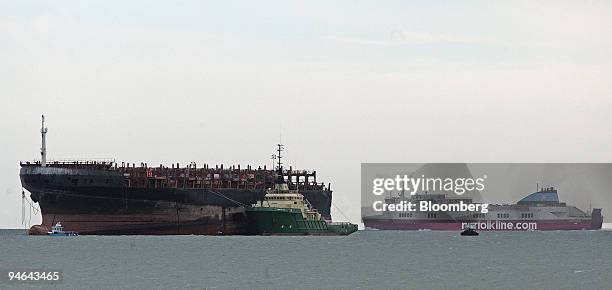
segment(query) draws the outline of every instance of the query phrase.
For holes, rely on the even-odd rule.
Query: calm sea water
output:
[[[454,232],[361,231],[347,237],[334,237],[154,236],[101,236],[55,237],[28,236],[17,230],[0,230],[0,269],[50,269],[63,271],[64,281],[59,284],[0,284],[0,287],[24,288],[24,286],[39,288],[195,288],[223,289],[228,288],[341,289],[358,288],[371,289],[407,288],[426,289],[492,289],[610,289],[612,285],[612,231],[519,232],[515,233],[485,232],[478,237],[462,237]]]

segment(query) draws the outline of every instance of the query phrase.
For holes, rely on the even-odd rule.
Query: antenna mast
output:
[[[282,172],[281,152],[283,151],[283,145],[281,144],[277,144],[278,147],[277,152],[278,152],[277,159],[277,164],[279,172]]]
[[[282,158],[281,153],[283,150],[283,145],[279,143],[278,145],[277,143],[278,149],[277,148],[278,155],[272,155],[274,160],[274,156],[276,156],[277,162],[277,169],[276,174],[275,189],[276,189],[278,185],[280,185],[284,184],[286,190],[286,183],[284,179],[284,176],[282,168],[282,164],[281,160]]]
[[[41,165],[42,167],[46,167],[46,154],[47,156],[46,147],[46,134],[48,131],[44,124],[45,122],[45,118],[43,114],[42,116],[41,129],[41,138],[42,136],[41,145]]]

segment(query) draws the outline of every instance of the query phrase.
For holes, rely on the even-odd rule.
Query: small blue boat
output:
[[[78,236],[78,233],[73,231],[65,231],[64,232],[63,227],[60,222],[57,222],[56,225],[51,227],[51,231],[48,232],[48,235],[51,236]]]

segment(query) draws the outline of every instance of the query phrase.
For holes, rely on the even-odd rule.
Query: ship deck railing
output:
[[[179,167],[178,163],[169,167],[161,165],[157,167],[149,167],[146,163],[142,163],[137,167],[135,163],[117,162],[113,159],[74,159],[52,160],[46,163],[47,167],[55,167],[77,169],[107,170],[122,173],[125,178],[128,187],[179,188],[261,188],[272,187],[278,171],[266,169],[266,167],[234,166],[224,167],[223,165],[211,167],[205,164],[199,168],[193,162],[186,167]],[[283,174],[290,188],[303,190],[330,190],[330,184],[320,183],[316,181],[316,171],[304,170],[295,170],[291,168],[287,170],[283,170]],[[41,166],[41,161],[20,162],[20,166]]]

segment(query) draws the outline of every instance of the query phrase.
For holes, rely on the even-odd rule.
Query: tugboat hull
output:
[[[250,229],[252,234],[263,235],[349,235],[357,230],[357,225],[346,223],[329,223],[324,220],[306,220],[299,209],[291,208],[259,207],[246,208],[247,217],[249,220]]]

